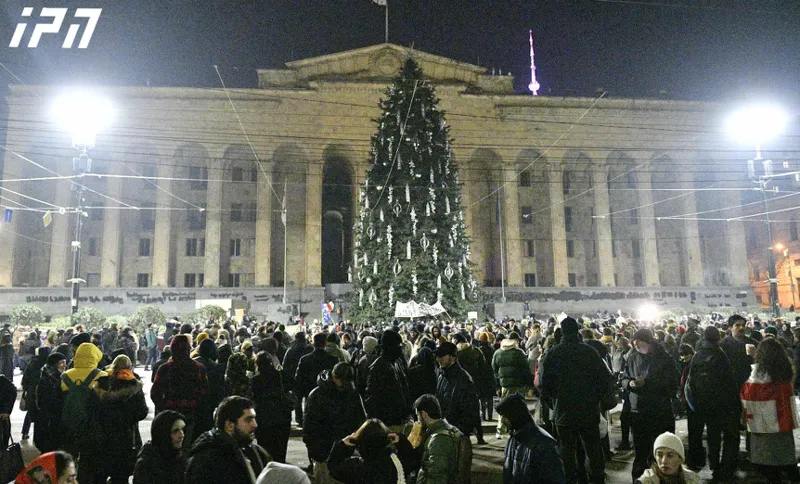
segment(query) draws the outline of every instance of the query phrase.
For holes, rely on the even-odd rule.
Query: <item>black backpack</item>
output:
[[[688,373],[685,385],[685,393],[687,402],[692,411],[699,412],[706,412],[714,410],[719,399],[719,385],[722,380],[716,365],[714,365],[714,355],[710,354],[699,361],[692,360],[689,373]]]

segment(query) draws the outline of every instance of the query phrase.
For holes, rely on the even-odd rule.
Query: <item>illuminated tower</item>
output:
[[[531,92],[534,96],[538,95],[538,91],[540,86],[536,79],[536,70],[534,60],[534,54],[533,43],[532,30],[529,30],[530,57],[531,65],[530,64],[531,71],[531,81],[528,87]]]

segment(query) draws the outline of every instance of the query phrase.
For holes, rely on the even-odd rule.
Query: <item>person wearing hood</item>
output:
[[[138,422],[147,418],[148,410],[141,380],[134,372],[131,360],[127,355],[118,355],[107,370],[110,374],[106,390],[100,394],[100,411],[102,428],[107,436],[111,436],[104,447],[103,451],[105,470],[105,476],[110,477],[111,484],[127,484],[129,477],[132,473],[137,454],[142,446],[141,436],[138,429]],[[104,478],[101,482],[107,482]]]
[[[198,483],[209,484],[253,484],[266,465],[272,460],[267,451],[255,442],[255,432],[257,428],[257,416],[253,401],[240,396],[234,395],[225,398],[215,411],[215,428],[200,435],[191,448],[185,482],[192,484]]]
[[[39,484],[43,483],[54,484],[70,484],[77,483],[77,475],[75,462],[72,456],[66,452],[61,451],[43,453],[34,459],[20,471],[13,482],[16,484]]]
[[[183,484],[185,480],[186,460],[182,451],[185,425],[185,420],[182,414],[169,410],[165,410],[156,415],[151,425],[151,440],[144,444],[140,451],[134,467],[133,484]]]
[[[519,337],[517,333],[512,332],[509,336],[501,341],[499,349],[494,353],[491,364],[494,375],[501,388],[500,397],[504,398],[509,395],[516,393],[524,395],[533,384],[533,380],[526,354],[519,347]],[[507,433],[507,427],[503,418],[499,415],[496,438],[501,439],[501,435]]]
[[[205,368],[201,364],[190,359],[190,349],[191,341],[188,335],[183,334],[174,336],[170,344],[171,354],[170,360],[159,368],[150,391],[150,396],[154,404],[157,413],[163,410],[174,410],[184,415],[186,424],[184,444],[184,448],[188,447],[196,434],[193,429],[197,421],[197,411],[201,400],[208,391],[208,381]]]
[[[306,332],[300,331],[294,334],[294,341],[285,354],[282,362],[283,370],[282,375],[284,388],[288,391],[295,389],[295,374],[297,370],[300,359],[313,351],[313,347],[307,343]],[[295,414],[295,422],[300,426],[303,420],[302,395],[296,394],[296,402],[294,410]]]
[[[277,462],[285,463],[291,427],[291,414],[293,403],[285,392],[283,388],[279,364],[275,355],[263,350],[256,356],[256,373],[251,380],[251,390],[259,423],[256,433],[257,440]],[[265,341],[272,341],[275,348],[277,342],[271,338]]]
[[[563,484],[567,482],[557,443],[551,435],[535,423],[522,396],[518,394],[512,394],[499,401],[496,411],[507,420],[511,431],[511,435],[505,446],[505,459],[503,469],[503,484]]]
[[[393,484],[404,481],[406,476],[413,467],[409,462],[413,459],[414,451],[407,438],[402,434],[391,433],[387,427],[378,419],[368,419],[355,432],[336,442],[331,450],[327,463],[332,477],[344,484]]]
[[[229,359],[225,374],[225,381],[228,395],[238,395],[247,398],[251,398],[251,394],[249,370],[249,362],[250,358],[244,352],[234,352]]]
[[[353,432],[362,424],[366,417],[363,403],[353,384],[354,370],[349,363],[337,363],[330,373],[324,371],[320,376],[320,383],[309,395],[307,399],[303,429],[303,440],[307,447],[309,459],[314,465],[314,475],[319,476],[327,474],[326,462],[333,443],[345,437]]]
[[[356,374],[356,387],[359,393],[363,395],[366,389],[367,379],[370,367],[378,357],[378,340],[372,336],[364,336],[362,343],[362,355],[354,362],[354,366]]]
[[[435,352],[430,347],[423,346],[411,360],[407,373],[407,377],[409,390],[409,401],[415,401],[423,394],[436,394],[437,376],[436,372],[437,368]]]
[[[63,443],[61,423],[64,400],[64,394],[61,388],[61,375],[66,370],[67,362],[66,356],[58,352],[49,353],[41,373],[34,392],[37,410],[38,409],[34,427],[34,443],[40,452],[49,452],[61,448]]]
[[[566,317],[561,321],[562,340],[545,355],[540,368],[540,383],[542,398],[554,403],[554,411],[553,422],[556,426],[560,440],[565,471],[568,482],[583,481],[586,476],[578,476],[579,445],[581,441],[590,465],[591,481],[596,484],[605,482],[604,470],[605,459],[602,449],[599,429],[600,421],[600,402],[612,382],[611,374],[609,368],[594,348],[582,342],[579,336],[579,323],[571,317]]]
[[[23,439],[28,439],[30,426],[37,418],[38,408],[36,404],[35,391],[41,376],[42,371],[50,352],[50,347],[37,347],[35,350],[35,356],[30,362],[24,371],[21,383],[23,390],[21,400],[24,400],[26,408],[26,414],[22,429]]]
[[[198,356],[193,359],[203,365],[206,371],[208,382],[208,392],[202,396],[196,413],[197,419],[195,432],[197,435],[213,428],[213,411],[226,395],[226,391],[224,375],[224,371],[217,361],[218,355],[215,343],[210,339],[205,339],[199,345],[197,352]]]
[[[403,352],[402,339],[398,332],[391,330],[385,330],[380,339],[381,353],[370,368],[364,395],[365,405],[368,415],[372,418],[378,418],[393,431],[399,431],[403,425],[410,422],[412,413]]]

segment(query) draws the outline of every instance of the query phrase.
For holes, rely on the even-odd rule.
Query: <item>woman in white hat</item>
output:
[[[697,484],[701,482],[698,475],[683,466],[685,456],[683,444],[679,437],[669,432],[664,432],[654,441],[653,452],[654,460],[650,468],[645,470],[642,476],[637,482],[641,484]]]

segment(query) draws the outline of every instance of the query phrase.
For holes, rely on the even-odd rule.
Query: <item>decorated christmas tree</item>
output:
[[[447,312],[443,317],[463,318],[477,299],[477,283],[471,275],[469,257],[469,241],[466,235],[456,167],[453,163],[448,127],[432,86],[414,60],[408,59],[380,103],[382,114],[377,121],[378,129],[371,141],[371,167],[361,191],[359,216],[356,222],[354,252],[351,270],[353,287],[349,318],[357,322],[386,322],[394,319],[396,302],[414,302],[443,307]]]

